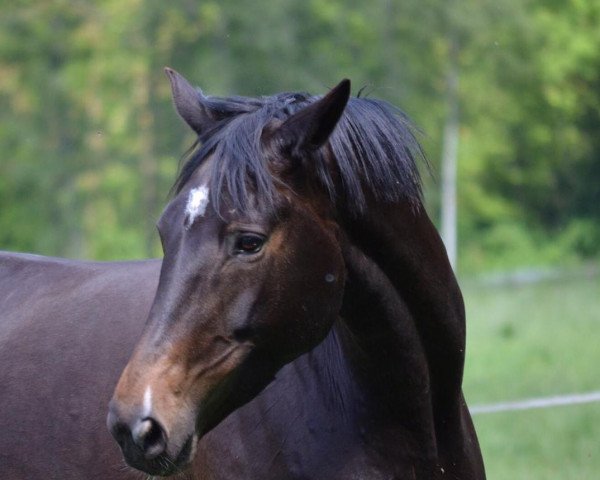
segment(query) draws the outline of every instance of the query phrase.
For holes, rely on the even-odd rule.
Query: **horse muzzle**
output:
[[[159,420],[151,416],[127,412],[119,406],[117,401],[113,399],[110,404],[107,419],[107,427],[121,448],[124,457],[128,465],[151,475],[168,476],[182,471],[191,461],[195,452],[198,438],[194,432],[184,435],[182,439],[170,438],[168,431]]]

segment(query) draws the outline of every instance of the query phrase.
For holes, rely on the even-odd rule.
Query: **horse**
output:
[[[465,344],[465,313],[461,293],[440,238],[424,208],[417,163],[423,155],[407,117],[384,101],[350,96],[350,81],[344,80],[322,97],[290,92],[259,98],[206,96],[175,71],[167,68],[175,110],[198,138],[175,183],[173,195],[157,224],[164,252],[163,260],[115,263],[77,262],[12,254],[0,256],[0,345],[2,406],[0,412],[0,464],[7,478],[137,478],[138,473],[119,467],[117,443],[128,466],[147,474],[190,479],[485,479],[485,473],[477,438],[462,391]],[[106,430],[100,426],[107,402]],[[109,430],[116,442],[109,445]]]

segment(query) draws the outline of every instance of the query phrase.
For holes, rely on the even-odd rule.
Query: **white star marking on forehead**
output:
[[[186,207],[186,224],[188,227],[192,225],[197,218],[204,215],[209,202],[209,188],[205,185],[190,190]]]

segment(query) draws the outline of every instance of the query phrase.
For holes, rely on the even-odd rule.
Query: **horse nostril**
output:
[[[163,453],[166,448],[166,436],[163,429],[157,421],[150,417],[146,417],[138,422],[132,430],[132,437],[135,443],[142,451],[146,459],[152,459]]]
[[[117,418],[119,417],[114,413],[112,407],[109,411],[107,418],[107,425],[108,429],[111,433],[122,449],[125,444],[130,437],[130,430],[128,426]]]

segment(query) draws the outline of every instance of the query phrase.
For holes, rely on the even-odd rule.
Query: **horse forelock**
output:
[[[378,201],[396,202],[404,199],[417,206],[422,202],[421,183],[417,161],[422,160],[427,163],[410,121],[402,112],[384,101],[367,98],[351,98],[340,120],[325,146],[306,159],[314,163],[314,171],[317,179],[334,203],[344,202],[343,207],[351,212],[364,212],[367,206],[367,198],[371,197]],[[210,157],[209,178],[210,200],[217,210],[225,190],[233,208],[245,211],[249,208],[250,193],[264,207],[269,208],[275,206],[280,181],[270,168],[268,155],[264,148],[263,133],[274,121],[281,121],[320,98],[301,93],[282,93],[271,97],[255,98],[238,97],[224,98],[208,97],[209,107],[217,110],[223,115],[210,130],[200,135],[192,148],[174,186],[174,191],[179,192],[188,182],[198,168]],[[327,156],[332,156],[337,173],[332,172]],[[340,178],[334,181],[334,175]]]

